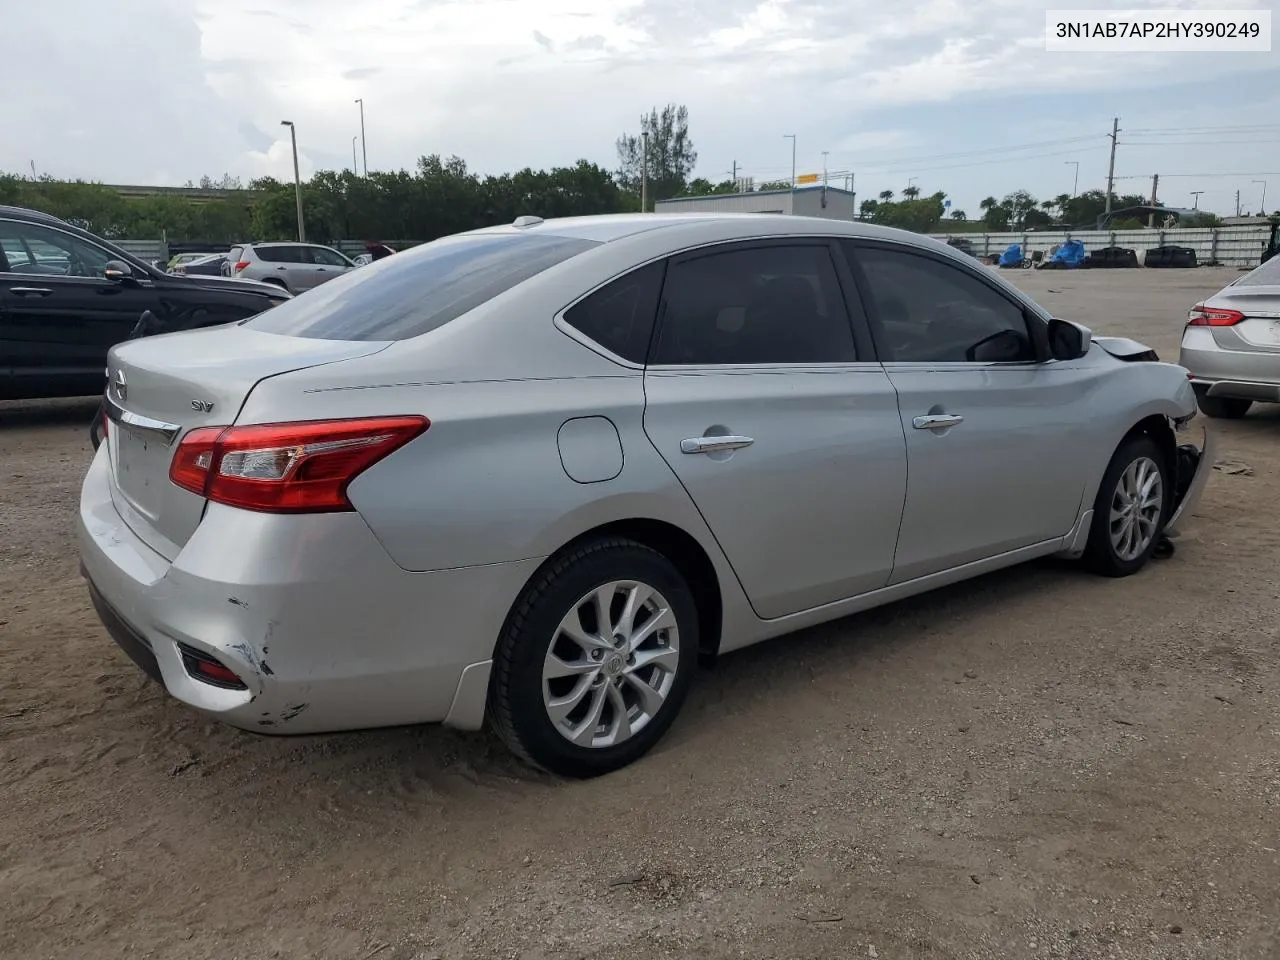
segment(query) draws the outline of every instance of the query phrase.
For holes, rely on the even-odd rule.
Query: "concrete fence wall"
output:
[[[1080,240],[1088,252],[1110,246],[1134,249],[1141,264],[1147,250],[1164,245],[1176,245],[1195,249],[1199,264],[1215,262],[1228,266],[1249,267],[1258,265],[1271,235],[1270,224],[1259,225],[1237,225],[1212,228],[1184,228],[1111,231],[1036,231],[978,234],[932,234],[936,239],[945,240],[954,237],[967,240],[977,255],[999,255],[1011,244],[1021,244],[1025,255],[1039,250],[1047,255],[1052,247],[1069,239]]]
[[[1175,245],[1193,248],[1201,264],[1213,263],[1241,267],[1257,266],[1271,235],[1270,224],[1258,225],[1231,225],[1214,228],[1185,228],[1114,231],[1034,231],[979,234],[958,234],[936,233],[930,236],[944,241],[952,237],[968,240],[977,255],[1000,254],[1012,243],[1021,244],[1025,254],[1040,250],[1047,255],[1052,246],[1077,238],[1089,252],[1109,245],[1134,249],[1141,264],[1147,250],[1164,245]],[[161,240],[118,240],[112,242],[145,261],[167,261],[169,257],[168,243]],[[344,241],[333,244],[350,257],[364,253],[364,241]],[[401,250],[416,245],[421,241],[400,240],[388,242],[394,249]]]

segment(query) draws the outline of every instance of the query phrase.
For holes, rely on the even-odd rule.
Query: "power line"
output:
[[[1228,172],[1226,173],[1162,173],[1161,177],[1166,179],[1171,178],[1232,178],[1280,176],[1280,172]],[[1150,174],[1136,175],[1118,176],[1114,179],[1148,179]]]

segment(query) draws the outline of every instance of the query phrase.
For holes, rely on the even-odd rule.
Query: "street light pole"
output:
[[[363,159],[364,175],[366,178],[368,174],[367,157],[367,142],[365,136],[365,128],[363,104],[363,98],[357,98],[354,102],[359,105],[360,113],[360,127],[361,131],[360,136]]]
[[[359,177],[359,166],[357,161],[356,146],[357,136],[353,136],[352,139],[353,163],[353,174]]]
[[[1066,161],[1065,164],[1074,166],[1073,190],[1071,195],[1073,199],[1078,194],[1078,187],[1079,161]]]
[[[792,165],[791,182],[790,187],[793,194],[796,187],[796,134],[790,134],[784,135],[784,139],[790,139],[792,143]],[[793,202],[793,213],[794,211],[794,200]]]
[[[1190,194],[1194,197],[1193,204],[1193,210],[1198,210],[1198,197],[1205,191],[1199,190],[1195,191],[1191,191]]]
[[[642,134],[641,206],[641,213],[648,211],[648,166],[649,144],[649,133],[646,129]]]
[[[296,130],[293,122],[285,120],[280,123],[290,128],[295,179],[295,186],[297,213],[298,242],[305,242],[305,235],[302,192],[297,151]]]
[[[1253,180],[1252,183],[1258,184],[1262,184],[1261,205],[1259,213],[1265,216],[1266,212],[1265,206],[1265,198],[1267,182],[1266,180]]]

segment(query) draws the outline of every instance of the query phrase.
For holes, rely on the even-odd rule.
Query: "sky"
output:
[[[1041,200],[1074,190],[1105,186],[1112,118],[1118,116],[1117,191],[1149,194],[1156,172],[1163,203],[1234,213],[1237,189],[1245,212],[1257,212],[1266,181],[1268,209],[1280,209],[1280,53],[1090,53],[1045,51],[1045,10],[1119,5],[1005,0],[431,0],[1,0],[0,65],[6,88],[0,171],[117,183],[180,185],[203,175],[293,178],[287,119],[295,122],[302,173],[350,167],[364,99],[369,169],[411,169],[421,154],[458,155],[480,174],[572,164],[582,158],[614,169],[618,135],[638,131],[641,114],[669,102],[687,105],[699,176],[725,180],[732,169],[757,179],[790,179],[794,133],[797,172],[851,173],[859,198],[907,186],[946,191],[955,208],[976,216],[981,198],[1026,188]],[[1269,1],[1124,0],[1127,8],[1268,9]]]

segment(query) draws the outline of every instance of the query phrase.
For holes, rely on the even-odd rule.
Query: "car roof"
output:
[[[467,232],[471,234],[519,233],[541,233],[607,243],[658,230],[677,232],[687,230],[691,231],[712,224],[720,224],[733,233],[740,232],[732,228],[739,226],[742,237],[787,236],[799,233],[854,237],[902,238],[904,231],[857,221],[791,215],[744,213],[635,213],[556,218],[528,222],[524,225],[506,224]]]
[[[328,249],[327,245],[303,241],[271,241],[269,242],[247,242],[240,244],[240,246],[261,247],[303,246],[309,246],[324,247]]]
[[[66,221],[52,215],[34,209],[5,205],[0,205],[0,216],[18,219],[23,219],[62,226],[71,226]]]

